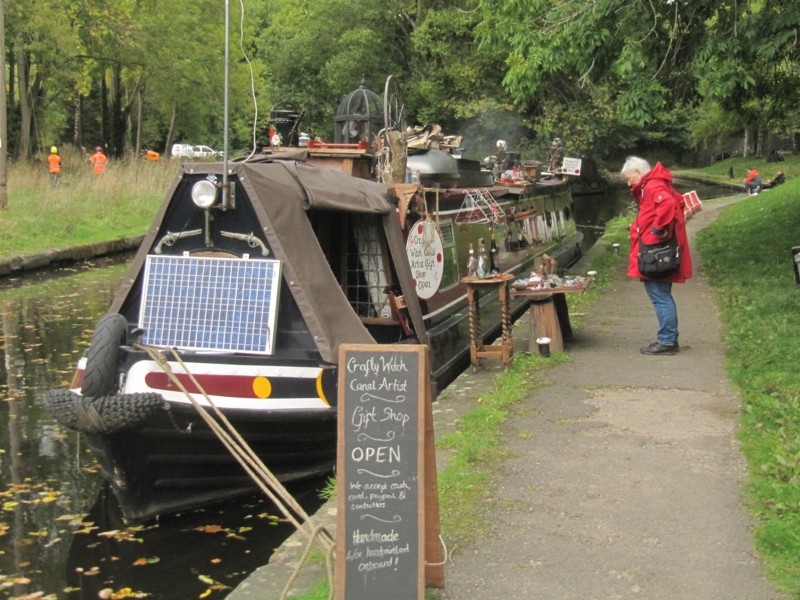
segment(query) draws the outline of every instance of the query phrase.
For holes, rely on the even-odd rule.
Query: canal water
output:
[[[144,527],[129,527],[122,519],[114,497],[101,482],[97,463],[79,435],[54,423],[40,400],[50,388],[64,388],[70,381],[80,354],[88,345],[96,322],[106,311],[128,265],[103,262],[49,273],[46,278],[36,276],[0,282],[0,324],[2,328],[0,393],[0,598],[36,598],[97,599],[101,590],[112,590],[114,598],[143,597],[154,599],[196,598],[211,589],[210,598],[222,598],[254,569],[266,563],[273,550],[292,532],[292,527],[281,522],[274,507],[260,497],[159,520]],[[317,491],[325,484],[318,480],[296,492],[312,513],[320,503]]]
[[[123,521],[113,496],[101,482],[98,465],[79,435],[54,423],[40,400],[49,389],[67,387],[79,357],[88,345],[97,321],[106,311],[127,269],[127,260],[105,260],[35,276],[0,281],[0,504],[0,598],[26,597],[95,600],[102,590],[112,590],[114,598],[145,597],[155,600],[200,597],[221,598],[257,567],[265,564],[272,551],[291,533],[291,527],[278,521],[276,510],[260,497],[159,520],[144,527],[131,527]],[[624,210],[630,200],[626,189],[602,194],[576,197],[576,216],[590,244],[602,234],[601,225]],[[320,502],[318,491],[326,482],[320,481],[296,491],[312,513]],[[731,192],[698,189],[703,200]],[[682,192],[695,188],[681,185]]]

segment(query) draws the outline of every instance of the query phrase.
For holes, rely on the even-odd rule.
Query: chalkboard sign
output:
[[[425,391],[426,347],[409,345],[342,345],[339,359],[339,426],[337,472],[338,514],[337,541],[337,597],[341,600],[411,600],[424,598],[424,479],[423,462],[424,452],[425,412],[420,403],[427,398]]]

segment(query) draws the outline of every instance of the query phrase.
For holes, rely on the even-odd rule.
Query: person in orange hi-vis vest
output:
[[[50,150],[50,154],[48,158],[50,179],[52,188],[58,186],[60,177],[62,160],[58,154],[58,150],[56,146],[52,146]]]
[[[103,152],[101,147],[98,145],[95,149],[95,153],[91,156],[90,161],[91,166],[92,164],[93,172],[96,174],[103,174],[108,160],[107,156]]]

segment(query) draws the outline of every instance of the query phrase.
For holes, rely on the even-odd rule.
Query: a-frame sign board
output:
[[[430,402],[430,380],[427,347],[422,345],[341,345],[339,362],[337,489],[337,536],[336,599],[341,600],[420,600],[424,598],[426,581],[431,587],[443,587],[443,561],[439,535],[438,493]]]

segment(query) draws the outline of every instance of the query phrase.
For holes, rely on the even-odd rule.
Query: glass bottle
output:
[[[478,262],[475,256],[473,245],[471,242],[469,245],[469,254],[467,262],[467,275],[470,277],[476,277],[477,273]]]
[[[479,251],[477,271],[477,276],[481,278],[488,276],[490,273],[490,268],[489,261],[484,244],[483,238],[479,238]]]
[[[498,248],[496,243],[495,234],[491,233],[491,239],[489,260],[490,266],[490,272],[493,274],[499,273],[499,259]]]

